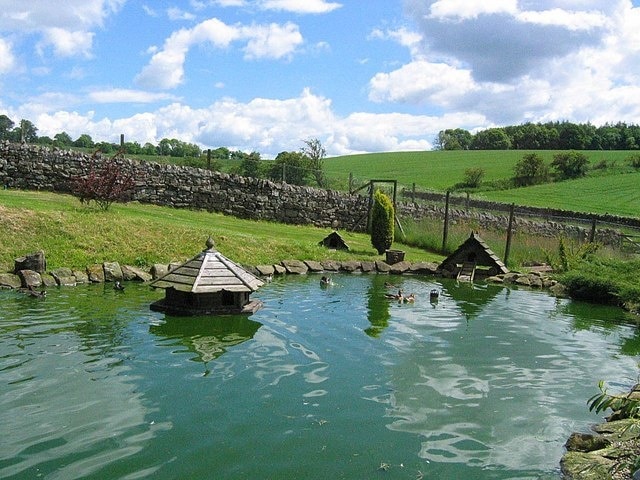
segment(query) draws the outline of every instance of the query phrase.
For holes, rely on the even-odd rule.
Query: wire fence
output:
[[[456,195],[437,192],[416,191],[415,187],[409,190],[403,189],[400,193],[400,201],[413,205],[412,209],[406,209],[414,219],[422,211],[433,217],[437,215],[444,216],[446,210],[452,219],[474,222],[481,227],[500,231],[508,229],[510,217],[514,230],[522,233],[551,238],[563,236],[581,242],[596,242],[629,253],[640,253],[640,219],[610,215],[603,215],[546,208],[528,207],[476,199],[468,194]]]

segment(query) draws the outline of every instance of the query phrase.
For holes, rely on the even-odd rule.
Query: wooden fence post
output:
[[[207,169],[211,170],[211,149],[207,149]]]
[[[512,239],[512,230],[513,226],[514,214],[515,205],[516,204],[512,203],[510,209],[508,225],[506,242],[504,258],[504,264],[507,265],[508,260],[510,252]]]
[[[447,240],[448,234],[449,209],[449,203],[450,193],[448,190],[446,193],[445,208],[444,225],[443,232],[442,253],[445,253],[446,249]]]
[[[595,243],[596,229],[596,222],[597,224],[596,218],[593,218],[592,222],[592,226],[590,234],[589,241],[591,243]]]

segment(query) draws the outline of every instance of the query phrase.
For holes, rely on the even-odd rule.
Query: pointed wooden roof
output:
[[[207,248],[191,259],[171,271],[165,275],[150,283],[151,287],[164,289],[173,288],[184,292],[201,293],[213,293],[222,291],[235,292],[254,292],[265,283],[260,279],[220,253],[215,248],[213,240],[209,237],[206,244]]]
[[[496,268],[498,274],[505,274],[510,272],[502,261],[476,233],[472,232],[469,238],[464,242],[450,255],[440,264],[439,268],[442,269],[448,264],[454,263],[463,263],[466,259],[469,252],[473,252],[477,254],[475,261],[477,265],[492,267]]]

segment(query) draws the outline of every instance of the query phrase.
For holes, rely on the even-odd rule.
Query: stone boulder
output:
[[[411,273],[420,274],[436,274],[439,265],[437,263],[429,262],[418,262],[411,264],[410,269],[409,269]]]
[[[88,274],[84,271],[77,270],[73,270],[72,273],[76,280],[77,285],[78,284],[84,284],[89,283],[89,279]]]
[[[123,264],[122,269],[123,279],[127,281],[136,281],[147,282],[152,280],[152,275],[140,268],[132,266],[124,265]]]
[[[366,273],[369,273],[376,272],[376,269],[375,262],[371,261],[362,261],[361,264],[361,270]]]
[[[22,287],[22,282],[19,276],[15,274],[9,273],[2,273],[0,276],[0,288],[5,288],[16,289]]]
[[[611,445],[611,441],[603,436],[585,433],[573,433],[569,438],[565,444],[566,451],[589,452],[605,448]]]
[[[90,282],[95,283],[102,283],[105,281],[104,270],[101,264],[95,264],[87,267],[87,271],[88,277]]]
[[[401,261],[390,265],[390,273],[395,274],[403,274],[410,270],[410,266],[411,268],[411,263],[407,261]]]
[[[274,264],[273,266],[275,274],[279,275],[283,275],[287,273],[287,271],[285,267],[281,265],[277,264]]]
[[[72,270],[68,268],[63,267],[61,268],[57,268],[50,272],[50,273],[54,278],[58,286],[75,286],[77,282],[75,277],[72,272]]]
[[[332,260],[325,260],[321,262],[321,264],[324,270],[328,271],[332,271],[336,272],[339,271],[340,267],[340,263],[336,261]]]
[[[43,273],[42,275],[41,273],[42,285],[47,288],[51,287],[55,287],[59,286],[55,278],[51,274],[47,273]]]
[[[36,288],[42,286],[42,278],[39,272],[28,269],[18,271],[18,275],[21,280],[21,284],[23,288]]]
[[[321,263],[316,261],[309,260],[304,262],[307,266],[310,272],[322,272],[324,269]]]
[[[119,281],[123,280],[123,274],[122,269],[118,262],[104,262],[103,265],[105,281],[108,282],[112,282]]]
[[[14,274],[22,270],[31,270],[41,274],[46,271],[46,260],[45,256],[44,251],[39,251],[32,254],[25,255],[14,260]]]
[[[361,271],[361,263],[358,261],[343,261],[345,262],[341,262],[341,266],[339,270],[351,273],[359,271]]]
[[[273,265],[260,265],[256,266],[256,269],[261,276],[270,276],[274,274],[275,272]]]
[[[164,276],[164,275],[168,274],[169,270],[168,266],[163,264],[154,264],[151,268],[151,274],[153,278],[153,279],[157,279]]]
[[[383,261],[381,260],[376,260],[375,264],[376,266],[376,270],[381,273],[389,273],[391,268],[391,266]]]
[[[286,269],[287,273],[292,274],[306,274],[309,270],[307,266],[304,262],[297,260],[285,260],[281,262],[282,266]]]

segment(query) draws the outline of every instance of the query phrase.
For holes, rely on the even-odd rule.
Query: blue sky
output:
[[[462,127],[471,131],[497,126],[556,120],[601,124],[612,122],[640,123],[640,3],[627,0],[193,0],[65,0],[64,5],[48,0],[0,0],[0,112],[15,121],[30,119],[43,135],[52,136],[65,130],[73,139],[86,132],[96,141],[118,141],[122,132],[128,141],[157,143],[163,138],[176,138],[208,148],[225,147],[261,153],[267,159],[282,151],[299,150],[306,139],[319,138],[330,155],[367,152],[429,150],[439,130]]]

